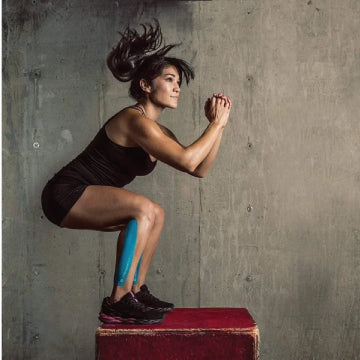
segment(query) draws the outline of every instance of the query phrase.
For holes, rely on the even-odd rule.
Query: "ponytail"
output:
[[[144,79],[150,82],[151,80],[160,75],[164,67],[172,65],[176,67],[179,73],[180,81],[181,85],[183,74],[188,84],[190,79],[194,79],[194,72],[191,66],[183,60],[171,57],[166,57],[166,54],[177,45],[174,44],[161,47],[163,42],[163,38],[159,22],[155,19],[155,26],[148,24],[141,24],[144,33],[140,34],[134,29],[132,29],[128,26],[123,33],[120,33],[121,37],[116,47],[112,49],[107,59],[107,64],[114,77],[123,83],[131,80],[130,95],[137,100],[143,97],[144,93],[140,86],[140,80]]]

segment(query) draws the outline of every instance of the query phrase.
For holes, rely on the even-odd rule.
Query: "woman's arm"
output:
[[[212,148],[209,153],[206,157],[193,172],[189,173],[192,175],[198,177],[204,177],[208,172],[217,154],[220,144],[223,131],[221,131],[218,136]],[[182,146],[179,142],[174,133],[163,125],[160,125],[161,129],[166,135],[170,137]]]
[[[208,154],[216,140],[216,139],[222,128],[222,126],[217,122],[210,123],[198,140],[189,146],[185,147],[163,133],[158,125],[152,120],[142,117],[137,117],[131,121],[129,128],[131,140],[135,142],[151,155],[158,159],[179,170],[186,172],[192,173]]]
[[[226,105],[226,101],[220,98],[212,98],[211,102],[209,115],[211,120],[208,126],[200,137],[193,143],[186,148],[173,139],[163,133],[159,125],[152,120],[141,116],[137,116],[129,120],[127,128],[129,137],[151,155],[175,168],[188,173],[193,173],[209,154],[226,124],[228,119],[230,109]]]
[[[216,157],[221,141],[222,136],[222,132],[221,132],[218,137],[209,154],[208,155],[199,165],[192,174],[193,175],[199,177],[205,177],[209,170]],[[226,104],[229,108],[230,111],[231,109],[231,100],[227,97],[222,94],[215,94],[212,96],[216,96],[221,98],[225,100]],[[210,99],[208,99],[204,106],[205,114],[209,120],[210,121],[209,107],[210,105]]]
[[[210,168],[216,157],[221,141],[222,136],[222,132],[221,132],[215,142],[211,150],[208,155],[199,165],[192,173],[192,175],[198,177],[203,178],[207,174],[210,169]]]

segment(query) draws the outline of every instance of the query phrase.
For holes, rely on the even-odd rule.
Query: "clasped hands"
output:
[[[205,104],[204,108],[205,114],[210,123],[214,122],[219,124],[223,128],[226,126],[229,116],[231,108],[231,99],[221,93],[218,94],[213,94],[212,98],[208,98]]]

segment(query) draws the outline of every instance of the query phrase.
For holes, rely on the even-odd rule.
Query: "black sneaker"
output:
[[[155,324],[159,323],[163,321],[165,317],[163,313],[155,309],[146,306],[135,298],[133,293],[130,292],[125,295],[118,301],[111,304],[109,297],[104,298],[99,316],[99,320],[103,322],[103,323],[120,324],[124,323],[129,324]]]
[[[145,305],[152,308],[164,313],[172,311],[174,308],[174,304],[160,300],[151,294],[146,285],[145,284],[140,287],[140,291],[135,294],[134,295],[136,299]]]

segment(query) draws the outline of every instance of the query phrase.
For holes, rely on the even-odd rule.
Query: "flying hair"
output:
[[[107,64],[114,77],[122,82],[131,81],[129,92],[132,97],[138,100],[145,94],[140,86],[140,80],[144,79],[150,82],[156,77],[160,75],[164,67],[172,65],[176,67],[179,73],[180,85],[184,76],[188,85],[190,79],[194,79],[194,72],[191,66],[184,60],[173,57],[166,56],[169,51],[179,44],[163,45],[163,38],[160,25],[158,20],[154,19],[155,25],[149,24],[141,24],[143,31],[141,34],[137,31],[127,26],[123,32],[119,32],[120,36],[119,42],[112,50],[108,56],[107,60]]]

